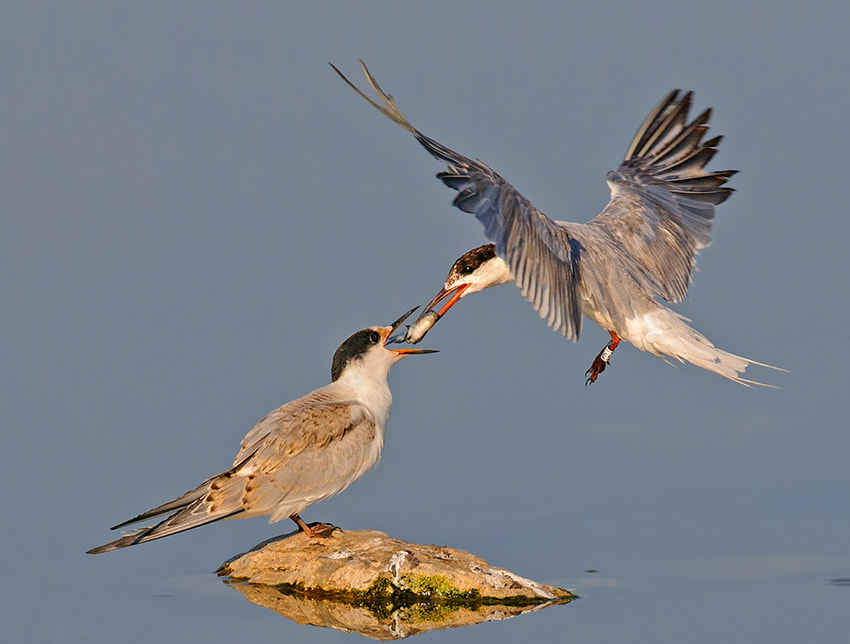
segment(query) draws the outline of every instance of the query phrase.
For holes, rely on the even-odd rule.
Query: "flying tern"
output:
[[[305,524],[299,514],[310,505],[339,493],[376,464],[380,457],[392,399],[387,379],[392,366],[406,355],[433,353],[430,349],[387,349],[384,344],[415,308],[388,327],[370,327],[354,333],[339,346],[332,359],[332,382],[269,413],[244,437],[231,469],[211,478],[174,500],[154,508],[112,528],[116,529],[166,514],[171,515],[154,525],[139,530],[87,552],[97,554],[146,542],[219,520],[270,515],[270,523],[290,517],[308,537],[329,537],[334,526]]]
[[[491,243],[466,253],[454,263],[443,288],[401,339],[416,344],[446,311],[464,296],[513,280],[541,317],[554,329],[575,342],[579,337],[584,315],[610,333],[611,340],[596,357],[587,373],[586,385],[595,381],[622,340],[656,355],[689,362],[744,385],[761,384],[740,376],[750,364],[774,368],[721,350],[688,324],[690,320],[666,307],[659,299],[674,303],[685,299],[698,250],[710,244],[715,207],[725,201],[734,191],[725,185],[735,170],[708,171],[705,167],[716,152],[722,136],[703,141],[711,108],[688,122],[693,92],[670,91],[641,125],[618,168],[606,175],[612,198],[602,212],[586,224],[556,221],[545,216],[503,178],[480,161],[468,158],[429,138],[411,124],[361,61],[363,71],[379,102],[366,95],[334,66],[330,65],[353,90],[392,121],[411,133],[429,153],[448,166],[436,176],[458,193],[452,204],[480,220]],[[437,311],[437,304],[450,295],[450,299]]]

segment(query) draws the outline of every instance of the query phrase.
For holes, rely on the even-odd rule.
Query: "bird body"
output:
[[[381,454],[392,398],[387,378],[393,364],[406,355],[428,353],[432,350],[388,349],[383,344],[410,312],[390,327],[369,327],[350,336],[336,351],[332,366],[332,382],[270,412],[243,438],[240,449],[230,469],[205,481],[197,487],[181,496],[118,525],[114,529],[166,514],[171,515],[155,525],[141,529],[88,552],[95,554],[142,543],[223,519],[270,516],[270,523],[290,517],[310,536],[315,536],[298,515],[310,505],[339,493],[377,464]]]
[[[751,361],[719,349],[701,334],[688,325],[688,319],[662,305],[652,298],[646,298],[646,302],[630,304],[632,310],[642,310],[643,313],[625,317],[613,315],[611,307],[602,306],[582,288],[582,311],[586,317],[606,329],[618,329],[618,337],[632,344],[637,348],[663,358],[671,357],[683,362],[688,362],[745,384],[749,383],[737,375],[744,371]],[[404,339],[410,342],[418,342],[456,301],[467,295],[495,285],[512,281],[513,277],[504,261],[496,255],[492,244],[474,249],[457,260],[443,288],[422,315],[408,330]],[[470,255],[480,257],[488,254],[492,256],[482,265],[464,274],[464,267],[468,265]],[[451,293],[455,293],[455,302],[449,301],[438,313],[432,308]],[[467,289],[458,290],[468,284]]]
[[[721,350],[687,324],[688,320],[665,306],[660,300],[676,304],[686,297],[697,251],[709,245],[715,208],[734,192],[724,185],[736,170],[709,171],[704,168],[716,152],[722,136],[703,141],[711,109],[687,121],[693,94],[672,90],[649,115],[634,137],[620,166],[606,175],[612,197],[602,212],[586,224],[554,220],[539,212],[528,200],[488,166],[449,149],[414,128],[361,62],[362,69],[379,102],[373,101],[332,66],[354,91],[394,122],[410,132],[430,154],[447,165],[437,177],[457,192],[453,205],[477,217],[491,243],[470,251],[456,261],[444,286],[408,331],[407,342],[418,342],[449,308],[468,294],[512,280],[549,326],[575,342],[580,336],[584,316],[610,332],[612,340],[592,364],[588,381],[594,382],[622,338],[642,350],[694,364],[742,384],[757,384],[740,376],[750,363],[767,366]],[[451,299],[434,315],[435,305],[451,294]]]

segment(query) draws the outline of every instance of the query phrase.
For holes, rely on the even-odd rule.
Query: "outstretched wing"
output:
[[[507,263],[523,296],[531,302],[537,312],[553,328],[572,340],[579,339],[582,321],[580,282],[581,244],[561,226],[541,213],[505,180],[480,161],[474,161],[442,145],[414,128],[398,108],[392,97],[384,92],[361,61],[362,68],[370,85],[382,104],[373,101],[348,80],[335,66],[331,65],[344,81],[363,98],[390,119],[413,134],[422,146],[435,157],[447,164],[447,170],[436,175],[448,186],[459,192],[452,203],[465,212],[472,214],[483,224],[486,237],[495,244],[496,253]]]
[[[693,93],[673,89],[648,116],[632,141],[620,166],[606,176],[612,196],[607,206],[586,226],[610,243],[623,268],[646,294],[661,297],[670,302],[682,301],[687,293],[697,250],[710,245],[715,206],[725,201],[734,190],[724,186],[735,170],[707,172],[705,167],[715,154],[722,136],[702,142],[712,110],[707,109],[689,123],[688,118]],[[588,261],[611,261],[611,257],[594,257]]]
[[[497,253],[509,265],[524,296],[550,325],[572,339],[577,339],[581,328],[582,297],[586,298],[600,319],[619,325],[643,305],[646,298],[659,297],[674,303],[683,300],[687,292],[698,249],[709,246],[715,206],[726,200],[734,190],[724,185],[736,170],[709,171],[705,169],[723,137],[703,141],[712,110],[708,109],[688,123],[692,94],[673,89],[655,108],[640,127],[618,169],[607,174],[612,199],[603,211],[587,224],[553,221],[538,211],[506,181],[481,162],[464,157],[419,132],[406,119],[391,96],[383,91],[361,61],[362,68],[380,104],[368,97],[332,66],[348,85],[383,114],[413,134],[430,153],[449,167],[437,176],[459,192],[453,204],[477,217],[485,227],[485,235],[495,243]]]

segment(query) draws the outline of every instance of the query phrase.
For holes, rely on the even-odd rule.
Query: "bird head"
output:
[[[419,307],[414,307],[389,326],[374,326],[363,329],[353,334],[340,345],[333,356],[331,373],[332,381],[336,381],[346,372],[352,369],[364,370],[377,376],[382,373],[387,374],[393,364],[408,355],[435,353],[437,350],[423,349],[389,349],[385,346],[392,333]]]
[[[453,294],[452,299],[444,305],[439,312],[440,317],[461,298],[489,287],[512,281],[513,277],[504,261],[496,255],[494,244],[486,244],[469,251],[455,261],[449,272],[443,288],[425,309],[426,312],[432,309],[446,296]]]
[[[468,252],[455,261],[449,272],[443,287],[434,297],[415,322],[407,331],[402,340],[414,344],[419,342],[430,329],[447,311],[466,295],[477,292],[489,287],[509,282],[514,279],[506,263],[496,255],[494,244],[486,244]],[[438,306],[446,297],[450,298],[437,310]]]

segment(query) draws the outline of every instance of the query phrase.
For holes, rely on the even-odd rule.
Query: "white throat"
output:
[[[365,406],[369,410],[378,426],[383,427],[386,423],[390,413],[392,402],[392,397],[388,382],[388,376],[392,366],[398,359],[396,355],[382,347],[376,346],[359,358],[347,365],[337,381],[341,387],[348,389],[352,397]]]

